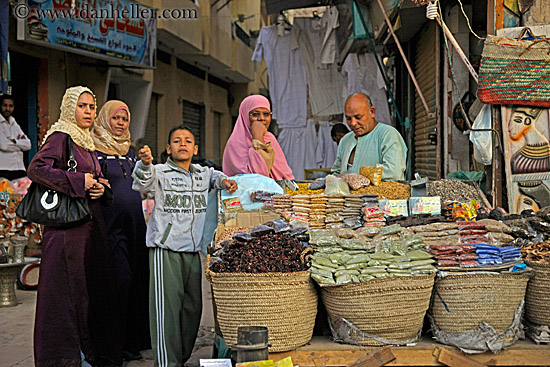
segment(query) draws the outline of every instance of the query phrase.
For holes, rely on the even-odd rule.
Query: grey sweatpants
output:
[[[182,367],[191,355],[199,328],[202,310],[202,301],[201,276],[202,268],[199,253],[181,253],[158,248],[152,248],[149,253],[150,259],[150,311],[149,311],[152,347],[155,354],[155,367]]]

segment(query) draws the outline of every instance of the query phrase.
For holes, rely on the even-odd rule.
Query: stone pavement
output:
[[[33,328],[36,297],[36,291],[27,291],[17,290],[18,305],[14,307],[0,308],[0,367],[34,367],[33,358]],[[211,358],[214,335],[214,322],[211,299],[210,284],[204,277],[203,271],[203,311],[199,335],[192,356],[185,366],[198,366],[200,358]],[[144,359],[125,363],[125,367],[153,367],[153,354],[150,350],[142,352]]]

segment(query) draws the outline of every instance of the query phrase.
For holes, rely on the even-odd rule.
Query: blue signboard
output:
[[[19,19],[18,28],[18,39],[45,46],[88,55],[93,57],[111,60],[123,64],[137,65],[146,68],[155,68],[156,31],[157,17],[156,10],[131,1],[122,0],[29,0],[25,3],[19,3],[14,10],[14,15]]]

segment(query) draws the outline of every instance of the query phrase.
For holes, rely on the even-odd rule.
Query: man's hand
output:
[[[153,161],[152,153],[151,152],[150,148],[146,145],[138,151],[138,156],[144,165],[150,165]]]
[[[222,185],[227,192],[230,193],[230,194],[235,192],[238,188],[236,181],[227,179],[223,179],[225,180],[222,180]]]
[[[264,143],[264,136],[267,131],[267,127],[264,121],[262,121],[254,120],[251,125],[250,129],[253,139],[259,140],[260,142]]]
[[[105,187],[100,183],[96,183],[89,191],[90,198],[93,199],[97,199],[101,197],[104,193]]]

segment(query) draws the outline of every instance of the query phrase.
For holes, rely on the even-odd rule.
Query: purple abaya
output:
[[[89,204],[92,211],[93,219],[85,224],[67,229],[45,228],[43,233],[41,271],[38,290],[34,338],[35,362],[36,367],[65,366],[81,366],[81,350],[90,362],[94,363],[102,359],[118,364],[122,363],[120,344],[111,331],[115,316],[114,299],[114,275],[107,242],[100,199],[89,199]],[[93,173],[95,177],[101,176],[101,169],[95,152],[89,152],[74,144],[75,158],[77,162],[77,172],[66,172],[68,156],[67,147],[68,135],[55,131],[29,164],[28,175],[31,180],[74,197],[86,197],[84,186],[84,173]]]

